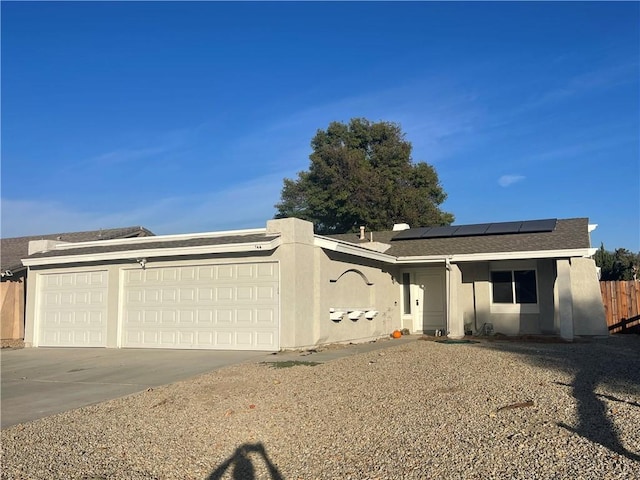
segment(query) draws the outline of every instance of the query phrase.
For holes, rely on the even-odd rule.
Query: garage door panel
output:
[[[267,346],[272,344],[275,340],[274,335],[272,331],[259,331],[257,332],[256,333],[256,343],[258,346],[262,346],[267,347]]]
[[[233,310],[229,309],[224,309],[220,308],[215,310],[216,320],[216,325],[228,326],[233,324],[234,318],[234,314]]]
[[[179,291],[179,299],[181,303],[194,303],[196,299],[196,289],[194,288],[181,288]]]
[[[234,332],[227,330],[216,330],[214,337],[214,344],[224,348],[231,348],[233,345]]]
[[[275,299],[276,295],[276,290],[275,286],[262,286],[258,287],[257,286],[256,299],[259,301],[267,300],[271,300]]]
[[[218,280],[225,280],[233,279],[235,275],[235,269],[233,265],[224,265],[215,267],[215,278]]]
[[[130,304],[141,303],[144,301],[144,292],[137,289],[133,289],[128,291],[125,293],[125,301]]]
[[[143,270],[124,270],[123,346],[133,347],[235,349],[277,350],[279,321],[278,274],[277,263],[262,263],[150,268]],[[152,324],[147,316],[159,314],[161,322]]]
[[[196,279],[196,268],[192,267],[182,267],[179,271],[179,277],[181,281],[191,281]]]
[[[238,279],[254,279],[254,272],[255,266],[253,265],[239,265],[237,268],[237,275]]]
[[[268,278],[273,280],[277,279],[276,264],[269,263],[258,264],[256,272],[257,278]]]
[[[271,309],[256,309],[256,324],[263,327],[268,326],[275,326],[277,320],[274,315],[274,311]]]
[[[152,310],[150,311],[145,311],[141,312],[142,321],[143,325],[156,325],[160,323],[159,320],[161,317],[161,312],[159,311]]]
[[[36,320],[38,327],[38,345],[43,346],[71,346],[102,347],[106,346],[107,308],[107,286],[108,276],[106,271],[88,271],[41,275],[37,284],[40,299]]]
[[[237,346],[241,347],[250,348],[253,344],[253,332],[241,332],[235,331],[235,342]]]
[[[205,310],[199,309],[197,312],[197,320],[198,324],[204,327],[208,328],[212,327],[215,323],[215,312],[210,310]]]
[[[245,327],[249,326],[250,327],[253,322],[253,310],[249,309],[237,308],[235,311],[236,315],[235,322],[236,326],[240,327],[245,326]]]
[[[215,292],[213,288],[198,288],[198,302],[213,301],[215,298]]]
[[[244,286],[246,287],[238,287],[236,288],[236,292],[235,299],[241,301],[250,301],[254,300],[254,295],[253,288],[255,287]]]
[[[195,277],[199,280],[211,280],[215,279],[216,271],[215,267],[211,266],[206,266],[204,267],[198,267],[197,270],[197,277]]]
[[[195,324],[195,311],[191,310],[180,310],[178,313],[178,322],[180,326],[191,326]]]
[[[49,345],[59,343],[59,332],[49,331],[47,331],[42,334],[41,343],[44,345]]]
[[[234,301],[234,288],[227,286],[225,287],[215,287],[215,294],[216,292],[215,299],[219,302],[230,302]]]

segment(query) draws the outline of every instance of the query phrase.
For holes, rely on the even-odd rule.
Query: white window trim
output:
[[[537,264],[533,262],[524,262],[495,262],[490,265],[490,286],[489,290],[490,298],[490,312],[501,314],[539,314],[539,279],[538,275]],[[517,270],[533,270],[535,274],[536,290],[536,303],[529,303],[523,304],[515,303],[515,283],[513,280],[513,272]],[[514,303],[510,304],[504,303],[494,303],[493,296],[493,283],[491,280],[491,273],[495,271],[510,271],[512,275],[512,281],[513,299]]]

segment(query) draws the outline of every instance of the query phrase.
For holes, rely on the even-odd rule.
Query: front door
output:
[[[442,330],[446,332],[446,300],[445,273],[444,269],[433,269],[430,271],[418,272],[415,276],[415,280],[417,291],[416,299],[417,307],[416,317],[414,317],[414,330],[428,333],[432,333],[436,330]]]

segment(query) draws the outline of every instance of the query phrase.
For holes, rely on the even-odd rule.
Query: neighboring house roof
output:
[[[66,242],[83,242],[99,240],[118,239],[140,237],[154,236],[154,233],[141,226],[132,226],[128,227],[96,230],[91,231],[59,233],[0,239],[0,245],[1,269],[3,276],[7,270],[15,274],[26,268],[22,264],[21,259],[27,257],[30,241],[41,240],[56,240]]]
[[[586,249],[590,248],[589,225],[587,218],[559,219],[553,231],[530,233],[502,234],[442,238],[424,238],[408,240],[393,240],[394,237],[402,232],[394,231],[366,233],[364,240],[359,240],[359,234],[355,233],[327,236],[333,239],[364,246],[371,241],[389,244],[390,248],[383,253],[397,257],[412,257],[458,255],[485,254],[507,252],[523,252]]]

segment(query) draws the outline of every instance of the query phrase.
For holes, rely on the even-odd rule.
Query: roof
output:
[[[30,259],[66,256],[91,255],[133,251],[142,252],[160,249],[176,249],[192,247],[228,245],[267,242],[279,237],[276,235],[253,234],[238,235],[231,235],[212,237],[205,236],[201,237],[179,239],[175,240],[171,239],[166,239],[161,236],[155,238],[159,240],[135,244],[131,243],[117,243],[92,246],[79,246],[75,247],[72,245],[64,246],[64,249],[57,249],[33,254],[28,257]]]
[[[266,228],[227,231],[154,236],[143,238],[105,239],[76,243],[59,243],[49,250],[38,252],[22,258],[23,264],[30,267],[48,265],[83,262],[119,261],[123,260],[147,263],[149,259],[195,255],[230,254],[245,252],[268,254],[281,244],[280,234],[268,234]]]
[[[529,233],[501,234],[442,238],[424,238],[405,240],[391,240],[401,232],[395,231],[387,231],[368,233],[364,235],[368,238],[359,240],[359,234],[354,233],[326,236],[330,238],[363,246],[371,241],[389,244],[390,248],[383,253],[397,257],[412,257],[481,254],[508,252],[554,251],[559,250],[584,249],[590,248],[590,242],[588,218],[575,218],[571,219],[559,219],[553,231]]]
[[[588,218],[553,220],[553,230],[499,234],[490,234],[428,238],[406,235],[407,231],[386,231],[369,233],[363,241],[355,233],[325,236],[315,235],[315,246],[388,263],[429,263],[449,259],[453,262],[483,260],[591,256]],[[127,259],[146,262],[149,258],[194,255],[229,254],[243,252],[259,252],[267,254],[283,243],[279,234],[267,233],[267,229],[253,229],[219,232],[156,236],[147,238],[103,239],[79,243],[63,243],[50,250],[23,257],[25,265],[33,266],[59,264],[81,261],[85,262],[106,261]],[[479,231],[473,228],[461,231]],[[458,228],[451,228],[457,232]]]
[[[67,242],[81,242],[114,239],[154,236],[154,233],[141,226],[126,227],[77,232],[56,233],[21,237],[5,238],[0,239],[0,250],[1,264],[0,268],[3,273],[8,270],[15,274],[25,268],[20,260],[28,255],[29,242],[37,240],[57,240]]]

